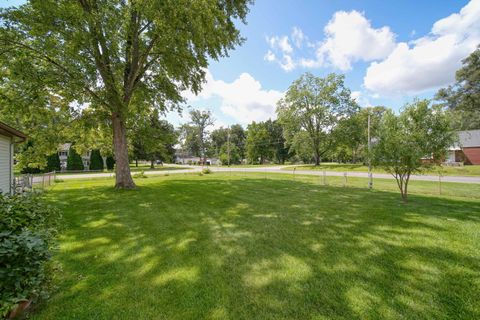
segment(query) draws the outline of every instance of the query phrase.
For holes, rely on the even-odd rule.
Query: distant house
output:
[[[198,156],[193,156],[181,150],[176,150],[175,155],[175,163],[179,164],[196,165],[200,165],[202,164],[203,158],[197,157]],[[208,156],[205,162],[206,165],[220,165],[220,162],[218,158],[208,158]]]
[[[458,134],[458,144],[451,147],[449,151],[445,163],[463,163],[469,165],[480,165],[480,130],[469,130],[467,131],[460,131]]]
[[[21,132],[1,122],[0,123],[0,193],[13,193],[12,187],[14,178],[14,171],[13,173],[14,163],[13,157],[14,151],[14,144],[25,141],[27,137]]]
[[[67,170],[67,161],[70,150],[72,146],[72,143],[65,143],[60,145],[58,149],[58,153],[60,161],[61,170],[63,171]],[[90,157],[91,151],[87,151],[87,153],[86,153],[81,156],[84,167],[84,170],[89,170],[90,162]]]

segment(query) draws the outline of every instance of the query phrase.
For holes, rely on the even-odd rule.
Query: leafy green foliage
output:
[[[131,132],[132,136],[131,138],[133,149],[133,157],[137,160],[147,160],[151,162],[151,167],[154,167],[155,160],[160,160],[164,162],[173,162],[175,154],[174,146],[177,142],[177,134],[173,126],[165,120],[161,120],[158,111],[154,110],[149,114],[137,114],[134,119]]]
[[[196,136],[198,140],[199,147],[200,157],[204,158],[203,160],[204,162],[207,155],[207,144],[208,134],[207,129],[214,124],[214,119],[210,111],[194,110],[190,111],[191,123],[190,125],[194,128],[194,133],[196,130]]]
[[[222,165],[226,165],[237,164],[241,163],[241,159],[239,151],[236,145],[231,142],[225,142],[220,149],[219,156],[220,162],[221,160]]]
[[[213,130],[210,135],[211,145],[211,149],[209,153],[220,158],[222,153],[221,149],[229,140],[232,145],[234,145],[239,154],[239,158],[242,159],[245,157],[245,144],[246,134],[244,128],[239,124],[234,124],[227,128],[223,128],[223,127]]]
[[[115,164],[115,160],[113,156],[107,156],[106,161],[107,170],[111,170],[110,171],[114,169]]]
[[[189,89],[195,93],[200,91],[210,59],[216,60],[227,55],[228,51],[243,42],[236,24],[245,21],[250,0],[223,1],[213,0],[198,1],[182,0],[159,1],[155,0],[132,1],[110,0],[93,2],[89,1],[48,0],[36,1],[32,0],[23,5],[0,10],[0,44],[2,48],[2,64],[9,71],[13,62],[17,62],[27,84],[34,84],[64,99],[67,106],[72,102],[90,104],[91,110],[98,120],[110,121],[113,134],[113,143],[117,164],[116,185],[119,189],[135,187],[129,170],[127,135],[127,123],[133,113],[153,107],[163,111],[178,109],[183,101],[182,92]]]
[[[276,120],[273,121],[269,119],[265,122],[270,138],[271,144],[269,147],[272,153],[272,157],[275,161],[275,162],[280,164],[284,164],[289,157],[289,149],[286,145],[286,141],[284,137],[284,132],[283,128],[280,123]]]
[[[57,210],[47,205],[37,196],[29,194],[12,196],[0,195],[0,316],[5,316],[19,301],[47,297],[49,280],[52,276],[51,251],[55,246],[58,224],[61,217]]]
[[[440,89],[437,93],[435,98],[454,111],[454,124],[457,129],[461,130],[476,129],[480,129],[480,44],[477,49],[462,61],[464,66],[456,72],[456,80],[455,84],[448,87]]]
[[[89,170],[98,170],[103,171],[104,167],[103,159],[100,153],[100,150],[96,149],[95,149],[91,151],[90,158],[90,163]]]
[[[55,152],[47,157],[47,165],[45,169],[48,172],[56,171],[60,171],[61,169],[61,164],[58,152]]]
[[[263,164],[266,160],[270,159],[272,154],[271,149],[272,143],[270,135],[267,126],[265,122],[260,122],[256,123],[255,121],[248,125],[247,129],[246,146],[246,152],[247,158],[249,163],[254,164]]]
[[[284,98],[279,101],[277,105],[277,110],[278,120],[284,128],[284,134],[288,144],[292,145],[295,135],[299,134],[303,131],[307,133],[315,160],[316,165],[318,165],[323,155],[334,147],[335,142],[331,133],[336,127],[340,119],[347,117],[358,111],[358,105],[352,100],[350,90],[344,86],[344,75],[330,74],[324,78],[316,77],[310,73],[305,73],[289,87]],[[302,134],[303,139],[307,136]]]
[[[310,138],[309,134],[305,131],[298,131],[290,140],[290,145],[291,149],[295,151],[295,160],[300,161],[304,163],[311,163],[314,159],[312,140]]]
[[[17,157],[18,162],[19,160],[18,166],[22,174],[34,174],[41,173],[45,165],[45,160],[46,160],[44,155],[38,156],[35,155],[37,151],[34,146],[36,145],[33,140],[29,139],[26,143],[22,144],[20,148],[21,152]]]
[[[282,164],[289,158],[289,150],[285,141],[283,128],[278,121],[272,121],[270,119],[264,122],[253,122],[247,126],[247,134],[245,146],[248,162],[254,164],[262,164],[266,161],[271,161]]]
[[[67,170],[73,170],[77,171],[80,170],[84,170],[84,165],[82,159],[82,158],[77,152],[74,147],[71,147],[68,154],[67,161]]]
[[[329,154],[333,159],[340,160],[343,162],[351,162],[355,163],[359,160],[364,160],[367,158],[368,148],[368,118],[370,114],[371,137],[377,136],[378,127],[383,115],[388,109],[382,106],[363,108],[357,112],[345,118],[342,118],[335,129],[332,133],[335,141],[335,149]]]
[[[19,167],[23,168],[25,172],[31,172],[33,168],[40,169],[36,172],[47,170],[48,162],[47,156],[56,153],[58,145],[72,139],[67,138],[75,133],[71,128],[71,123],[75,116],[64,100],[51,94],[48,87],[42,87],[41,83],[33,83],[41,74],[37,65],[34,70],[26,69],[22,64],[17,65],[13,62],[20,57],[14,57],[4,62],[0,53],[0,62],[2,66],[0,70],[0,120],[12,126],[28,135],[28,141],[16,147],[16,157],[19,162]],[[34,77],[33,72],[38,72]]]
[[[447,150],[455,141],[455,135],[452,129],[448,114],[439,107],[430,108],[430,100],[416,100],[412,103],[406,105],[400,115],[396,116],[391,110],[385,112],[378,130],[378,135],[372,151],[372,164],[385,169],[395,177],[403,200],[407,201],[408,185],[411,174],[420,172],[431,165],[422,159],[433,159],[436,163],[443,159]]]
[[[192,125],[188,124],[184,124],[180,127],[179,134],[179,139],[181,142],[182,148],[182,152],[186,155],[201,156],[200,140],[198,135],[198,131],[196,127]]]

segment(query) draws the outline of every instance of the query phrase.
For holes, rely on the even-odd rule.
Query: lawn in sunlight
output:
[[[274,179],[266,179],[260,174],[214,174],[207,175],[174,175],[136,180],[139,188],[133,191],[114,191],[112,179],[61,182],[47,193],[46,198],[64,212],[64,225],[56,258],[64,267],[55,280],[58,287],[49,300],[38,307],[32,315],[34,319],[404,319],[480,319],[480,199],[413,195],[408,204],[401,203],[397,192],[391,192],[320,185],[315,180],[278,176]]]
[[[345,172],[368,172],[368,166],[361,164],[353,164],[331,163],[323,163],[319,166],[311,165],[306,165],[288,166],[282,169],[290,171],[296,168],[296,170],[319,170]],[[441,174],[445,176],[480,176],[480,165],[475,165],[453,166],[444,165],[439,167],[435,166],[426,170],[421,174],[430,175],[436,175]],[[386,171],[380,168],[373,168],[373,173],[387,173]]]

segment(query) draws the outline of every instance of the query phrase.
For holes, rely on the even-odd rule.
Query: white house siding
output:
[[[12,161],[12,155],[11,138],[6,136],[0,135],[0,192],[5,193],[9,193],[12,181],[13,174]]]

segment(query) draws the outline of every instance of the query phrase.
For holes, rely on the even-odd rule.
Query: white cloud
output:
[[[368,107],[372,106],[372,104],[368,98],[369,97],[366,97],[364,93],[360,91],[352,91],[351,94],[351,98],[356,101],[359,106],[364,107]]]
[[[306,37],[303,32],[299,27],[293,27],[292,33],[291,38],[292,36],[292,41],[295,45],[297,48],[301,48],[301,47],[303,43],[305,39],[306,41]]]
[[[293,52],[293,48],[290,43],[289,36],[273,36],[271,37],[266,37],[266,40],[269,45],[271,49],[264,55],[264,60],[271,62],[277,62],[283,70],[288,71],[292,71],[295,67],[295,63],[291,55]],[[280,57],[277,56],[273,51],[277,52]]]
[[[317,59],[313,59],[301,58],[299,61],[299,65],[305,68],[317,68],[322,66],[323,64],[323,57],[318,57]]]
[[[388,27],[384,27],[376,29],[372,27],[370,21],[367,20],[363,14],[354,10],[350,12],[340,11],[335,13],[333,17],[325,27],[324,30],[326,38],[318,49],[317,56],[322,56],[335,67],[345,71],[351,69],[351,63],[360,60],[367,61],[371,61],[384,58],[395,48],[395,34],[391,32]]]
[[[293,49],[290,43],[288,36],[273,36],[271,37],[267,37],[267,41],[273,49],[277,48],[286,54],[289,54],[293,52]]]
[[[275,90],[264,90],[259,81],[254,78],[248,73],[243,73],[236,79],[232,82],[228,83],[221,80],[215,80],[210,72],[207,69],[206,77],[206,81],[201,92],[196,96],[191,93],[185,93],[185,97],[190,102],[217,97],[221,98],[221,103],[220,110],[225,114],[232,117],[242,124],[247,124],[253,121],[263,121],[276,116],[275,111],[277,102],[283,95],[283,93]]]
[[[283,58],[283,60],[279,61],[279,63],[282,69],[286,71],[290,71],[294,69],[297,66],[290,55],[284,55]]]
[[[276,51],[282,53],[282,59],[268,60],[267,61],[276,61],[284,70],[289,71],[298,66],[306,68],[317,68],[328,64],[343,71],[351,69],[351,64],[357,60],[370,61],[385,58],[395,47],[395,34],[387,27],[375,29],[362,13],[354,10],[350,12],[340,11],[335,13],[324,29],[325,39],[321,42],[311,42],[299,27],[294,27],[290,37],[286,36],[279,36],[267,37],[267,42],[270,47],[269,52]],[[302,51],[305,49],[312,54],[308,57],[300,57],[296,58],[290,42],[294,43],[297,50]]]
[[[472,0],[459,12],[437,21],[433,26],[429,35],[420,38],[408,44],[403,42],[399,43],[390,55],[384,61],[372,63],[367,70],[364,80],[365,88],[381,95],[392,96],[403,94],[416,94],[447,85],[454,81],[455,72],[461,65],[461,60],[470,54],[480,42],[480,0]]]
[[[264,59],[264,60],[269,61],[271,62],[276,60],[276,57],[274,53],[270,50],[265,54]]]

